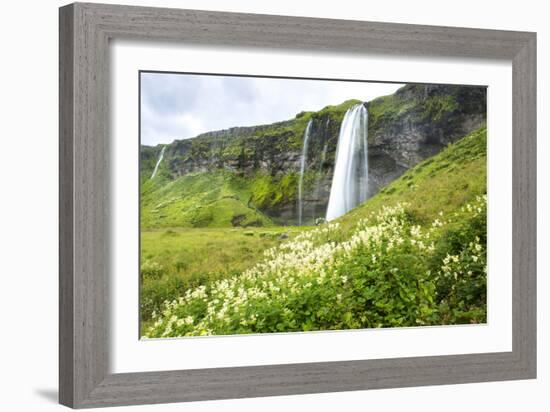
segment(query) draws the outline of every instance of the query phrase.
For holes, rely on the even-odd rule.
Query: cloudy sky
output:
[[[328,105],[335,105],[349,99],[371,100],[376,97],[393,93],[403,84],[283,79],[156,73],[141,73],[141,144],[154,145],[161,143],[169,143],[177,139],[186,139],[208,131],[225,129],[236,126],[248,126],[271,123],[292,118],[301,111],[317,111]]]

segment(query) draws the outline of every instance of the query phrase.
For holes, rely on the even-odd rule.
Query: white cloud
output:
[[[142,73],[141,82],[141,144],[152,145],[163,143],[169,143],[177,139],[191,138],[201,133],[237,126],[248,126],[271,123],[292,118],[300,111],[317,111],[328,105],[339,104],[348,99],[357,99],[368,101],[376,97],[393,93],[404,84],[285,79],[156,73]]]

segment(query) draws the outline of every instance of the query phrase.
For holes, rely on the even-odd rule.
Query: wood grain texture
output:
[[[536,182],[536,37],[532,36],[517,53],[513,60],[513,189],[513,260],[513,352],[518,352],[523,366],[536,376]]]
[[[536,155],[536,37],[534,33],[334,20],[278,16],[76,3],[60,9],[60,354],[60,403],[75,408],[293,394],[533,378],[536,374]],[[513,126],[513,351],[500,353],[245,367],[123,374],[109,374],[108,323],[109,212],[108,207],[109,185],[109,40],[118,38],[181,42],[199,44],[323,51],[341,53],[371,53],[419,55],[428,57],[495,58],[513,61]]]
[[[73,116],[74,109],[73,92],[73,54],[74,20],[70,13],[71,7],[60,12],[59,31],[59,62],[60,66],[59,81],[59,131],[60,135],[59,150],[59,303],[59,399],[62,404],[73,404],[73,391],[74,373],[73,360],[74,356],[73,345],[74,334],[73,321],[73,235],[74,230],[73,223]]]

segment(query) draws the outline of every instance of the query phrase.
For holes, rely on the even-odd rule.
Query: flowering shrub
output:
[[[477,323],[486,321],[486,276],[487,272],[486,251],[486,196],[479,196],[475,201],[464,206],[458,214],[466,215],[468,218],[465,223],[448,229],[439,239],[436,257],[438,263],[442,262],[438,271],[434,273],[433,281],[437,288],[437,297],[441,319],[441,323],[449,324],[464,323]]]
[[[153,313],[154,324],[145,332],[146,337],[163,337],[319,330],[424,325],[451,323],[481,322],[485,320],[486,238],[486,196],[479,196],[464,208],[449,216],[440,215],[429,224],[419,225],[407,210],[408,204],[385,207],[378,213],[360,221],[349,235],[344,235],[338,223],[324,224],[266,251],[264,260],[237,276],[187,290],[179,299],[165,302],[162,313]]]

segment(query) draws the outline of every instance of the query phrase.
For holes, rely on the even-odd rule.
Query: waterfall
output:
[[[299,180],[298,187],[298,221],[299,225],[302,225],[303,211],[303,181],[305,169],[307,158],[307,152],[312,122],[312,120],[310,120],[307,125],[304,133],[302,153],[301,157],[300,170]]]
[[[151,176],[151,179],[154,178],[158,170],[158,168],[160,164],[163,159],[164,154],[166,146],[163,146],[162,148],[158,159],[153,172]]]
[[[346,112],[341,125],[337,146],[335,165],[326,216],[328,222],[346,213],[366,200],[368,188],[368,111],[362,103],[352,107]]]

